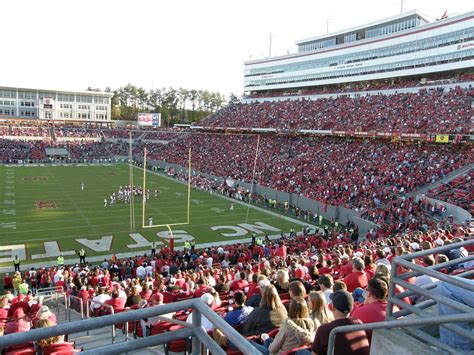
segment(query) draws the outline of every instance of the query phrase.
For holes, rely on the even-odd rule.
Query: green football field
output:
[[[166,243],[169,236],[166,227],[143,228],[142,197],[137,197],[134,204],[135,226],[131,226],[131,205],[120,202],[104,207],[104,197],[108,200],[113,193],[117,194],[120,186],[129,184],[129,166],[125,164],[102,165],[84,164],[80,165],[48,165],[24,166],[0,165],[0,265],[4,266],[11,265],[11,255],[17,254],[29,264],[55,259],[60,252],[67,259],[77,259],[75,252],[83,247],[88,257],[101,255],[109,256],[113,253],[136,253],[150,250],[150,242]],[[171,225],[177,247],[187,240],[195,239],[197,244],[236,240],[250,237],[251,233],[275,235],[283,231],[287,232],[292,227],[300,231],[300,225],[283,217],[244,205],[216,195],[192,189],[188,203],[188,186],[148,171],[146,176],[147,188],[160,190],[157,197],[152,193],[145,205],[145,226],[151,216],[153,225]],[[135,167],[133,171],[134,186],[142,186],[143,170]],[[233,202],[234,210],[229,210]],[[84,191],[80,189],[84,182]],[[190,219],[187,225],[188,211]]]

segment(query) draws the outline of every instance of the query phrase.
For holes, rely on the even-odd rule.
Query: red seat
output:
[[[31,342],[27,342],[29,343],[20,344],[9,347],[4,350],[4,354],[6,355],[23,354],[36,354],[36,350]]]
[[[169,330],[173,325],[173,323],[167,322],[160,322],[155,325],[152,325],[150,333],[150,335],[154,335],[163,333],[164,332]]]
[[[280,329],[278,328],[276,328],[272,330],[268,333],[269,337],[274,338],[275,338],[278,333]]]
[[[49,345],[43,348],[43,355],[49,355],[54,353],[58,353],[65,354],[75,350],[74,348],[75,344],[74,342],[63,342],[61,343],[57,343]]]
[[[175,340],[167,343],[165,347],[165,354],[169,354],[170,351],[179,353],[184,352],[185,354],[187,353],[186,344],[186,340],[184,339],[178,339],[180,340]],[[180,325],[174,325],[169,328],[169,331],[173,331],[178,330],[184,328],[184,326]]]

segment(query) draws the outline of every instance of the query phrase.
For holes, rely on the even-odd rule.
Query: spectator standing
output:
[[[14,271],[17,272],[17,271],[20,272],[20,259],[18,255],[14,255],[13,259]]]

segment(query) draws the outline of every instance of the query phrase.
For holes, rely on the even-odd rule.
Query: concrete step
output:
[[[77,348],[83,348],[84,350],[88,350],[112,344],[112,326],[104,328],[90,330],[89,333],[85,332],[73,333],[69,334],[68,339],[70,341],[74,341]],[[59,312],[56,312],[56,307],[53,308],[57,316],[57,324],[66,323],[81,320],[80,313],[72,309],[66,312],[63,306],[59,306]],[[163,345],[159,345],[159,346],[142,349],[127,353],[129,354],[142,355],[164,355],[165,353]],[[126,338],[122,329],[116,329],[115,343],[125,342]],[[133,333],[130,333],[128,338],[129,342],[134,340]],[[69,318],[69,312],[70,314],[70,321]]]

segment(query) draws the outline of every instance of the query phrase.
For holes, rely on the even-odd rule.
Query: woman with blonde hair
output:
[[[262,345],[252,342],[252,344],[264,354],[278,354],[286,352],[294,348],[309,344],[314,340],[315,332],[315,324],[309,316],[308,308],[303,297],[296,297],[291,300],[289,308],[288,319],[286,319],[280,330],[274,339],[270,338],[266,339],[264,345]]]
[[[287,317],[287,313],[286,309],[282,303],[276,289],[273,285],[270,284],[262,290],[262,297],[259,306],[252,311],[245,322],[242,325],[242,334],[246,336],[265,333],[282,326]]]
[[[211,308],[214,309],[221,307],[222,302],[220,298],[219,294],[212,286],[209,290],[209,292],[213,298],[212,305],[211,303]]]
[[[49,338],[41,339],[36,342],[37,345],[42,349],[50,345],[64,342],[64,338],[63,334],[58,336],[51,337]],[[39,319],[36,324],[36,328],[44,328],[54,326],[56,325],[48,319]]]
[[[316,291],[311,291],[309,294],[308,299],[309,317],[314,321],[316,329],[320,325],[329,323],[334,320],[334,314],[329,310],[328,305],[324,296],[322,292]]]
[[[289,274],[287,270],[285,269],[279,269],[277,272],[275,286],[279,294],[287,293],[289,288]]]

